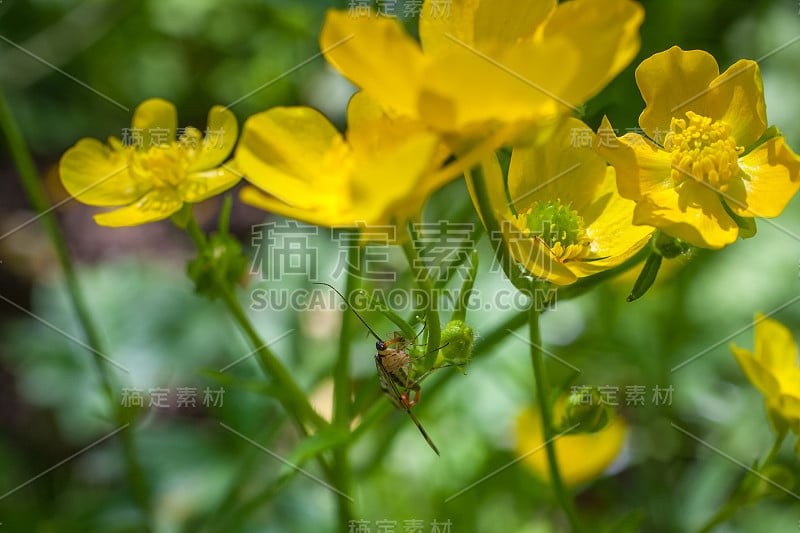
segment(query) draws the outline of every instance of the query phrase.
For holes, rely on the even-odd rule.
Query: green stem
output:
[[[345,312],[342,316],[339,341],[337,362],[333,372],[334,383],[333,402],[333,425],[348,432],[352,416],[351,383],[351,340],[350,331],[355,316],[350,312]],[[351,493],[352,481],[352,475],[349,462],[348,443],[344,443],[333,450],[333,474],[336,487],[342,494],[337,494],[337,498],[339,517],[339,523],[343,526],[354,520],[350,498],[344,495]],[[347,264],[352,266],[347,271],[345,286],[343,294],[349,299],[351,294],[359,289],[360,279],[360,259],[361,248],[348,248],[348,259]]]
[[[427,297],[426,321],[427,333],[427,346],[429,351],[438,348],[441,342],[441,325],[435,293],[428,269],[421,265],[422,260],[415,245],[416,237],[413,227],[409,224],[409,240],[403,243],[403,249],[411,270],[414,274],[416,281],[418,287],[426,293]]]
[[[753,500],[746,497],[742,498],[739,492],[743,486],[751,478],[749,473],[742,478],[734,489],[726,504],[717,511],[698,531],[698,533],[707,533],[713,530],[717,526],[727,521],[731,518],[745,505]],[[779,452],[787,433],[784,431],[776,437],[776,439],[768,454],[758,469],[759,472],[771,463]]]
[[[101,354],[105,351],[98,331],[91,317],[63,236],[53,213],[31,155],[23,136],[3,94],[0,90],[0,127],[5,133],[8,146],[27,197],[34,208],[52,243],[65,278],[68,294],[88,345],[92,348],[93,361],[104,393],[110,406],[117,424],[122,425],[128,423],[124,412],[114,398],[112,381],[105,362]],[[136,455],[134,432],[130,429],[121,432],[121,440],[129,484],[135,500],[145,515],[147,522],[151,524],[152,508],[150,494],[142,468]]]
[[[268,347],[266,342],[259,335],[232,289],[224,280],[216,279],[218,293],[231,315],[250,342],[255,351],[260,365],[265,374],[275,382],[283,393],[279,399],[282,404],[289,414],[294,417],[303,433],[307,434],[304,423],[307,423],[318,429],[327,426],[327,422],[316,412],[308,401],[306,395],[285,367]],[[207,245],[208,241],[193,216],[190,216],[186,228],[201,254]]]
[[[496,258],[510,282],[519,290],[527,290],[529,283],[529,278],[523,276],[521,272],[510,255],[504,241],[502,229],[496,217],[494,208],[491,204],[488,187],[482,166],[478,163],[467,175],[469,181],[473,187],[477,204],[477,208]]]
[[[465,321],[467,312],[469,305],[469,301],[474,285],[476,279],[479,260],[479,255],[477,250],[473,250],[470,259],[470,265],[465,278],[462,284],[451,320],[456,320]]]
[[[529,314],[529,337],[531,348],[531,356],[536,390],[537,402],[540,413],[543,437],[547,455],[551,482],[555,495],[567,517],[573,532],[580,532],[580,527],[572,498],[565,486],[562,479],[556,454],[551,405],[543,354],[541,349],[540,314],[540,302],[538,297],[539,291],[535,291]]]

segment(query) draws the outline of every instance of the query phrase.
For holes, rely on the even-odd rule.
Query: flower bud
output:
[[[595,388],[573,391],[566,400],[563,417],[560,424],[562,431],[579,424],[575,429],[574,433],[595,433],[605,428],[613,417],[613,410],[607,405],[603,403],[599,391]]]
[[[463,321],[459,320],[453,320],[446,325],[441,334],[441,348],[438,353],[436,361],[436,366],[448,365],[457,366],[464,372],[463,366],[467,364],[472,357],[472,353],[475,335],[473,329]]]
[[[232,285],[240,280],[247,268],[248,260],[242,253],[241,244],[231,236],[221,233],[215,233],[209,239],[208,245],[198,253],[197,257],[189,262],[187,268],[189,277],[195,282],[195,289],[197,293],[212,299],[216,299],[224,288],[218,285],[222,284]]]

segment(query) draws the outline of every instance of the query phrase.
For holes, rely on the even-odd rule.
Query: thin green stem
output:
[[[69,297],[88,345],[92,348],[93,361],[104,393],[110,406],[116,423],[122,425],[129,423],[121,407],[114,399],[112,379],[102,355],[105,351],[101,337],[93,321],[78,281],[76,273],[60,228],[54,215],[27,145],[2,91],[0,91],[0,127],[5,133],[7,143],[26,195],[39,216],[39,220],[44,227],[54,248],[64,275]],[[152,509],[150,493],[145,477],[136,453],[134,430],[128,428],[120,434],[127,473],[128,481],[135,500],[143,512],[148,523],[151,523]]]
[[[352,415],[351,382],[351,340],[350,331],[355,316],[351,312],[346,312],[342,315],[338,351],[338,358],[333,373],[334,382],[333,403],[333,425],[349,432]],[[333,468],[334,481],[341,494],[337,494],[337,499],[340,525],[349,524],[353,518],[351,499],[346,495],[351,492],[352,482],[352,475],[349,459],[348,443],[344,443],[335,448],[333,452],[334,463]],[[349,299],[350,295],[359,289],[360,281],[360,266],[361,248],[348,248],[348,266],[344,290],[343,294]]]
[[[430,273],[426,267],[422,266],[423,262],[415,245],[416,237],[413,227],[409,224],[409,240],[403,243],[403,249],[411,270],[414,275],[417,286],[424,291],[427,297],[427,305],[425,310],[426,316],[427,340],[427,345],[429,350],[439,348],[441,341],[441,323],[437,307],[437,301],[431,278]]]
[[[698,533],[707,533],[713,530],[717,526],[727,521],[731,518],[745,505],[754,500],[748,497],[746,491],[744,497],[740,491],[743,487],[750,479],[750,472],[747,475],[743,476],[734,489],[731,496],[728,500],[698,531]],[[776,437],[775,441],[772,446],[766,457],[756,471],[760,472],[771,463],[779,452],[787,433],[784,431]]]
[[[540,291],[534,291],[534,295],[529,313],[529,337],[531,349],[531,355],[536,391],[537,404],[539,409],[542,426],[542,432],[548,460],[551,484],[556,497],[568,519],[572,532],[580,532],[580,527],[572,498],[564,484],[561,476],[554,443],[555,437],[553,427],[552,408],[543,355],[541,348],[540,315],[540,302],[537,295]]]
[[[219,296],[223,301],[232,317],[248,339],[254,350],[260,365],[265,374],[275,382],[281,390],[282,394],[279,400],[290,415],[294,417],[303,433],[308,434],[305,425],[307,423],[318,429],[328,425],[326,421],[314,410],[303,391],[285,367],[269,348],[266,343],[257,332],[231,287],[223,280],[217,278],[216,283]],[[201,254],[209,242],[192,215],[190,216],[186,228]]]
[[[777,435],[774,443],[760,467],[762,469],[769,465],[772,462],[779,452],[782,445],[788,432],[789,431],[785,430],[778,435]]]
[[[722,507],[715,514],[702,528],[698,530],[698,533],[707,533],[713,530],[717,526],[729,520],[740,508],[740,504],[729,501]]]

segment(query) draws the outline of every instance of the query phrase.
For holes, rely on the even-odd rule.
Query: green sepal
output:
[[[652,252],[648,257],[630,293],[627,298],[627,302],[632,302],[641,297],[648,291],[655,281],[662,262],[662,255],[656,252]]]
[[[658,232],[651,242],[653,243],[653,249],[660,255],[665,258],[670,259],[685,255],[691,252],[693,247],[684,241],[670,236],[660,232]]]
[[[766,142],[774,138],[782,136],[782,133],[778,127],[773,125],[766,129],[762,135],[752,144],[746,148],[745,152],[740,156],[740,158],[748,154]]]
[[[174,213],[171,217],[172,222],[178,227],[183,230],[186,230],[191,219],[193,215],[192,210],[192,204],[184,203],[182,207],[178,212]]]
[[[754,237],[757,232],[757,226],[754,217],[743,217],[735,214],[725,200],[723,199],[722,203],[728,215],[732,218],[739,228],[739,236],[744,239]]]

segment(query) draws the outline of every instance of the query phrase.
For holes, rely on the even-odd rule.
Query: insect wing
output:
[[[410,408],[403,399],[392,377],[382,364],[380,355],[376,354],[375,358],[380,384],[382,389],[390,398],[395,406],[407,412],[410,417],[419,430],[423,437],[436,454],[440,455],[439,451],[435,444],[424,429],[421,423],[413,413]]]

